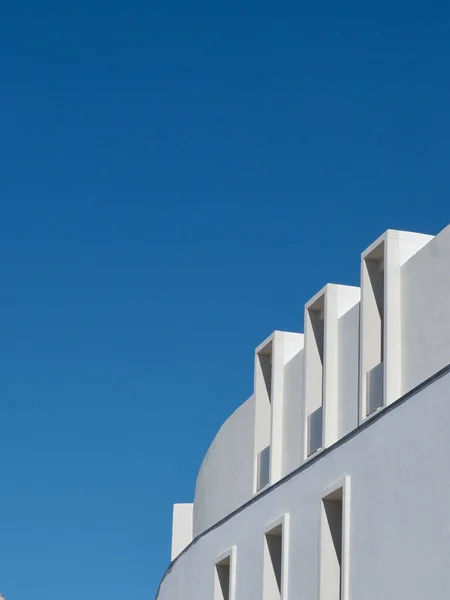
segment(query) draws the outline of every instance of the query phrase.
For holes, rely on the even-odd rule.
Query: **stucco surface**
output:
[[[416,254],[405,263],[401,270],[402,318],[402,392],[406,392],[450,362],[450,226],[441,232]]]
[[[345,476],[350,476],[350,598],[397,600],[403,598],[418,600],[428,597],[447,600],[450,587],[450,570],[445,567],[450,550],[450,526],[448,522],[448,508],[450,497],[450,479],[448,475],[448,457],[450,453],[450,437],[447,433],[450,416],[450,375],[448,374],[373,421],[364,429],[258,499],[198,540],[179,558],[161,585],[159,600],[211,600],[214,558],[236,544],[237,555],[236,600],[260,600],[262,593],[263,532],[267,525],[285,513],[290,513],[290,544],[288,562],[288,578],[289,598],[317,598],[318,567],[319,511],[323,490]]]

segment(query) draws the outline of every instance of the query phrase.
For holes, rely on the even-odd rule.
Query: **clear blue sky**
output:
[[[169,559],[172,502],[191,501],[199,464],[220,423],[252,392],[252,349],[274,329],[302,330],[302,305],[327,281],[358,284],[360,252],[388,227],[434,233],[449,222],[450,168],[450,5],[446,2],[298,2],[287,5],[255,3],[108,1],[58,2],[24,0],[4,2],[0,10],[0,281],[0,590],[11,600],[142,600],[152,598]]]

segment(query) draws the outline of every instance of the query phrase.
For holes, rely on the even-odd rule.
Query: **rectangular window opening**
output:
[[[308,416],[308,457],[314,453],[322,447],[323,418],[323,411],[321,406]]]
[[[320,567],[320,600],[344,600],[342,579],[343,577],[343,488],[340,488],[326,497],[322,499],[321,516]]]
[[[214,600],[231,600],[230,594],[231,584],[231,557],[230,555],[219,561],[215,566],[215,575],[214,596]]]
[[[283,583],[282,578],[283,554],[283,526],[281,524],[265,534],[264,553],[263,586],[263,600],[281,600],[282,588]]]
[[[259,491],[268,485],[270,481],[270,445],[265,448],[258,454],[257,487],[257,491]]]

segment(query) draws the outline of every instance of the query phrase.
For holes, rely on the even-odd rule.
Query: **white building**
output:
[[[255,349],[254,394],[224,423],[206,454],[198,476],[193,504],[175,505],[173,516],[172,562],[162,580],[157,596],[160,600],[447,600],[450,595],[450,416],[450,226],[435,236],[389,230],[361,254],[361,288],[329,284],[305,304],[305,334],[276,331]]]

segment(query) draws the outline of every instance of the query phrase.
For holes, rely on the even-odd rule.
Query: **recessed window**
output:
[[[370,370],[366,375],[366,396],[367,400],[366,405],[366,416],[370,415],[383,406],[383,378],[384,368],[383,361]]]
[[[214,582],[214,600],[234,600],[234,561],[235,551],[231,549],[231,551],[218,559],[215,565]]]
[[[259,491],[268,485],[270,480],[270,447],[269,445],[258,454],[258,468],[257,487],[257,491]]]
[[[285,562],[287,558],[285,555],[287,544],[286,545],[287,537],[286,522],[287,514],[284,518],[265,533],[264,542],[263,586],[263,600],[282,600],[286,595],[286,582],[284,581],[285,573]]]
[[[347,600],[348,538],[348,524],[346,512],[348,500],[346,496],[348,490],[344,485],[335,489],[322,498],[320,536],[320,600]]]
[[[314,453],[322,447],[323,421],[323,409],[321,406],[308,416],[308,457]]]

